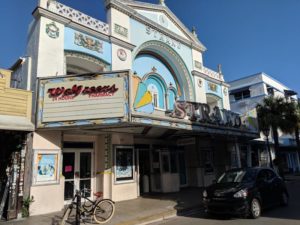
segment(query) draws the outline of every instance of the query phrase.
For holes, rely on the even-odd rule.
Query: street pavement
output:
[[[300,225],[300,180],[295,181],[291,181],[287,183],[290,195],[290,201],[288,206],[284,207],[280,207],[280,206],[269,209],[263,212],[261,217],[257,219],[246,219],[223,217],[214,218],[210,217],[210,218],[205,215],[204,211],[200,208],[190,211],[183,215],[170,218],[155,223],[151,223],[151,225],[198,225],[228,225],[268,225]]]

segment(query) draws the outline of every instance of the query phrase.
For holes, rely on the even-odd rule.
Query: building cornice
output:
[[[117,0],[106,0],[106,8],[108,9],[113,8],[121,12],[138,21],[147,26],[151,27],[151,28],[160,32],[163,34],[168,36],[178,41],[183,44],[201,52],[207,51],[206,50],[206,49],[202,44],[198,43],[194,40],[193,41],[186,39],[175,33],[173,31],[167,30],[162,26],[160,24],[156,23],[153,21],[142,15],[132,8],[124,4]],[[166,7],[161,6],[157,5],[163,9],[157,9],[161,11],[166,11],[171,14],[172,15],[173,14],[170,10],[166,10]],[[174,18],[169,18],[173,20],[174,22]]]
[[[136,46],[130,43],[124,41],[120,39],[116,38],[112,36],[110,36],[110,39],[111,43],[118,45],[131,51],[136,47]]]
[[[226,87],[229,88],[230,86],[229,84],[223,81],[218,80],[211,77],[205,74],[195,70],[194,70],[191,72],[193,76],[195,76],[200,77],[204,79],[215,83]]]
[[[203,47],[204,49],[205,47],[204,46],[196,36],[187,28],[186,27],[177,17],[165,4],[155,4],[137,1],[125,0],[118,0],[120,1],[127,5],[137,9],[146,10],[152,10],[162,12],[175,24],[176,24],[179,29],[192,40]]]
[[[94,30],[83,25],[77,23],[56,13],[50,11],[46,9],[39,7],[37,7],[32,13],[33,15],[36,19],[42,16],[55,21],[63,24],[80,31],[85,32],[96,37],[106,41],[109,41],[109,36],[102,33]]]

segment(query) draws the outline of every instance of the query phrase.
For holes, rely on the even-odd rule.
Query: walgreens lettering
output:
[[[113,96],[118,90],[118,89],[115,84],[111,85],[89,86],[76,85],[76,84],[72,86],[72,88],[59,87],[53,88],[49,88],[47,92],[49,94],[49,98],[53,98],[53,101],[62,100],[71,100],[75,98],[80,95],[84,95],[89,97],[91,98],[98,97],[102,97]]]

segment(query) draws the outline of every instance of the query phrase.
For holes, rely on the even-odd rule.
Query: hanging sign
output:
[[[117,78],[89,79],[87,80],[67,80],[63,82],[55,82],[51,83],[49,82],[44,84],[43,95],[42,123],[47,122],[56,122],[73,121],[93,119],[100,119],[116,117],[124,117],[125,112],[124,107],[125,102],[124,83],[124,78]]]
[[[190,102],[184,101],[176,101],[174,105],[174,110],[168,114],[171,117],[181,119],[187,119],[194,122],[198,122],[219,125],[231,127],[240,128],[242,124],[240,116],[236,113],[225,109],[221,109],[216,106],[212,108],[207,104],[203,103]]]

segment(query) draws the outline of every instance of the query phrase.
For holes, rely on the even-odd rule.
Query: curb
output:
[[[116,225],[145,225],[147,224],[156,222],[171,218],[180,215],[184,215],[184,214],[189,212],[190,211],[198,208],[202,208],[202,205],[196,205],[194,206],[182,209],[177,209],[179,210],[174,209],[163,211],[163,212],[152,215],[142,217],[138,217],[134,219],[122,222],[115,224]]]
[[[134,219],[123,222],[118,223],[115,225],[145,225],[147,224],[156,222],[173,217],[175,217],[177,214],[177,210],[173,209],[172,210],[168,210],[157,214],[141,217],[138,217]]]

